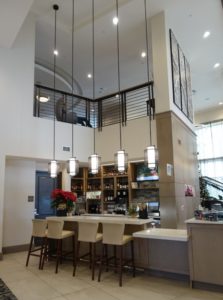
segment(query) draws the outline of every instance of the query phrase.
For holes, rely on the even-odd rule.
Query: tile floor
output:
[[[54,273],[55,264],[52,262],[46,264],[44,270],[38,270],[37,265],[37,258],[31,256],[29,266],[25,268],[26,252],[4,255],[4,260],[0,262],[0,276],[7,285],[19,300],[91,300],[134,300],[136,299],[143,300],[218,300],[223,299],[223,293],[216,293],[194,289],[190,289],[187,283],[173,280],[151,277],[142,273],[137,273],[137,277],[133,278],[130,273],[124,274],[123,283],[122,289],[118,285],[118,280],[112,271],[102,274],[102,281],[99,283],[91,280],[91,274],[87,266],[82,265],[77,268],[76,277],[72,277],[72,266],[70,261],[60,265],[58,274]]]

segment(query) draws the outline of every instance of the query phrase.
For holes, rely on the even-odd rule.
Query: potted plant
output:
[[[77,198],[76,194],[73,193],[68,191],[64,191],[61,189],[54,189],[51,194],[51,200],[52,198],[51,207],[56,208],[57,212],[57,215],[60,216],[71,215],[74,209]]]
[[[128,211],[128,215],[132,217],[137,217],[138,216],[137,205],[135,204],[133,204],[129,206]]]

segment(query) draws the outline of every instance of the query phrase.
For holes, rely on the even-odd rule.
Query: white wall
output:
[[[170,43],[169,34],[169,29],[173,27],[172,22],[171,16],[166,12],[161,12],[150,19],[152,34],[152,43],[153,63],[154,85],[154,91],[156,103],[156,113],[160,113],[172,110],[190,129],[194,130],[194,126],[186,117],[176,106],[173,102],[172,78],[171,63]]]
[[[33,117],[33,101],[34,79],[34,60],[35,38],[35,21],[34,16],[30,14],[26,19],[11,49],[0,48],[0,107],[0,118],[1,122],[0,131],[1,146],[0,153],[0,244],[0,254],[2,247],[3,219],[5,172],[5,160],[6,156],[26,158],[43,159],[48,160],[52,159],[53,151],[53,142],[52,138],[53,134],[53,121]],[[74,153],[80,161],[87,161],[88,156],[93,152],[93,129],[74,125],[74,138],[75,144]],[[71,153],[62,151],[63,146],[71,146],[71,124],[56,122],[56,159],[66,161],[71,155]],[[6,225],[10,227],[9,218]],[[26,211],[22,217],[26,218]]]
[[[4,211],[3,234],[3,247],[26,244],[29,242],[31,236],[32,224],[31,220],[34,216],[34,202],[28,202],[28,195],[35,196],[35,170],[36,166],[34,161],[23,160],[17,159],[10,159],[6,160],[5,177],[5,192]]]

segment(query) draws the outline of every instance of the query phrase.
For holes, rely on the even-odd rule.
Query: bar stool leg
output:
[[[120,257],[119,272],[119,285],[121,288],[122,284],[122,271],[123,257],[123,246],[119,246],[120,250]]]
[[[43,268],[42,267],[42,263],[44,251],[45,239],[47,238],[42,238],[41,243],[40,259],[39,262],[39,269]]]
[[[59,261],[61,257],[62,253],[61,255],[62,248],[61,250],[62,244],[61,246],[61,241],[59,238],[57,241],[57,246],[56,261],[56,266],[55,273],[58,273],[58,269]]]
[[[108,246],[109,245],[105,244],[105,252],[106,266],[106,272],[110,271],[109,270],[108,257]]]
[[[45,237],[44,245],[44,249],[43,253],[44,251],[43,256],[41,268],[43,270],[45,259],[46,261],[47,254],[48,250],[47,252],[48,243],[48,239],[46,238]]]
[[[101,251],[100,255],[99,268],[98,278],[98,282],[100,282],[102,270],[102,262],[103,264],[102,260],[103,260],[104,245],[102,242],[101,247]]]
[[[95,243],[92,243],[92,280],[94,280],[95,266]]]
[[[133,277],[135,277],[135,266],[134,251],[134,243],[132,239],[131,244],[131,248],[132,262],[133,273]]]
[[[117,256],[116,245],[114,245],[114,261],[115,269],[115,273],[117,273]]]
[[[73,272],[73,276],[75,276],[77,264],[78,264],[79,258],[80,243],[80,241],[77,242],[77,247],[75,260]]]
[[[91,270],[92,266],[92,244],[90,241],[89,246],[89,267]]]
[[[72,238],[73,255],[73,268],[75,264],[76,250],[76,240],[74,235]]]
[[[29,247],[28,256],[27,254],[26,268],[28,265],[30,256],[33,242],[33,236],[31,236],[31,238]]]

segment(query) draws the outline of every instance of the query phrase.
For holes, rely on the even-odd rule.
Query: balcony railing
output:
[[[121,106],[120,110],[118,93],[111,94],[94,100],[78,95],[73,95],[73,102],[72,99],[72,94],[59,90],[55,90],[55,116],[58,121],[77,124],[102,129],[102,127],[114,124],[119,123],[121,118],[122,125],[126,125],[127,121],[138,118],[144,117],[151,114],[154,118],[155,110],[155,102],[153,92],[153,82],[146,83],[120,92]],[[53,119],[54,117],[54,89],[35,84],[34,109],[34,116],[42,118]],[[41,102],[41,97],[49,98],[47,102]]]

